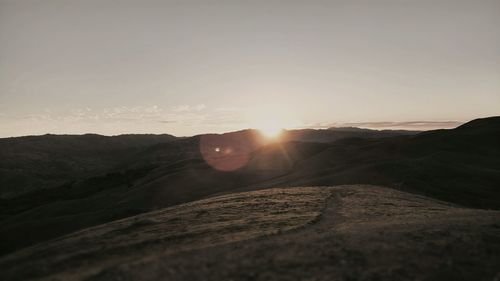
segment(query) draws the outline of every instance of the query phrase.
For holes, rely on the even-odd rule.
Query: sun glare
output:
[[[274,118],[269,118],[265,120],[263,120],[257,124],[255,124],[254,128],[258,129],[264,136],[270,139],[278,139],[283,131],[286,129],[289,129],[291,125],[290,125],[285,121],[287,120],[282,120]]]
[[[294,128],[300,125],[300,122],[295,118],[293,110],[283,106],[273,106],[271,107],[264,107],[252,110],[247,116],[249,127],[259,130],[266,138],[274,140],[278,140],[283,132],[285,130]]]
[[[283,128],[275,126],[264,126],[258,129],[262,134],[269,138],[277,138],[280,134],[282,132]]]

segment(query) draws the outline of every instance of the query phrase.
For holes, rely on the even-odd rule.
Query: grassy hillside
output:
[[[226,195],[180,205],[90,228],[13,253],[0,259],[3,280],[27,280],[39,278],[54,280],[312,280],[493,280],[498,272],[497,266],[500,261],[500,212],[463,208],[429,198],[376,186],[339,186],[335,187],[302,187],[266,190]]]
[[[267,144],[256,131],[244,131],[221,135],[199,136],[171,141],[140,148],[136,154],[127,154],[126,159],[112,172],[95,173],[92,177],[68,181],[59,186],[30,193],[0,202],[0,240],[5,241],[0,248],[2,254],[84,228],[142,213],[220,194],[271,187],[298,186],[325,186],[343,184],[377,184],[428,196],[470,207],[492,209],[500,209],[500,195],[498,184],[500,180],[500,135],[499,116],[472,121],[455,129],[424,132],[419,134],[382,138],[344,138],[331,143],[290,141]],[[243,166],[233,171],[224,171],[213,167],[218,163],[241,161],[245,161]],[[221,154],[215,150],[224,151],[228,149],[233,153]]]
[[[319,154],[294,162],[294,168],[288,173],[267,183],[273,186],[290,185],[323,185],[360,183],[371,184],[380,184],[431,196],[437,198],[471,207],[499,209],[500,205],[500,136],[500,117],[473,120],[455,129],[430,131],[413,136],[406,136],[387,139],[345,139],[334,143]],[[274,151],[282,151],[282,148],[275,147]],[[282,159],[288,158],[283,154]]]
[[[0,260],[3,280],[23,280],[50,275],[52,279],[69,280],[80,279],[98,273],[108,267],[122,263],[149,259],[166,254],[206,248],[222,244],[245,240],[261,236],[274,234],[298,228],[317,219],[325,205],[330,192],[321,188],[299,188],[295,189],[279,189],[233,194],[185,204],[113,222],[84,230],[53,241],[23,250]]]
[[[95,176],[103,173],[110,172],[120,167],[122,163],[135,157],[140,152],[146,148],[156,144],[169,142],[177,138],[170,135],[124,135],[109,137],[90,134],[85,135],[55,135],[33,136],[0,139],[0,188],[0,198],[12,198],[33,191],[50,188],[62,185],[74,180]]]

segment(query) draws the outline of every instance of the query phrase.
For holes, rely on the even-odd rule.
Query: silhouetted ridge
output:
[[[496,116],[494,117],[482,118],[473,120],[462,125],[458,127],[457,128],[457,129],[464,130],[473,130],[471,129],[477,130],[498,131],[500,131],[500,116]]]

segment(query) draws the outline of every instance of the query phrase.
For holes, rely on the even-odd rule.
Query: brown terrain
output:
[[[109,137],[96,135],[48,135],[0,139],[0,252],[0,256],[77,231],[133,216],[222,194],[276,187],[307,186],[330,186],[360,184],[378,185],[413,193],[471,208],[500,210],[500,116],[471,121],[454,129],[421,132],[399,131],[381,131],[351,128],[335,128],[323,130],[303,130],[285,131],[279,140],[271,142],[255,130],[246,130],[218,135],[212,134],[181,138],[165,135],[126,135]]]
[[[454,129],[419,132],[405,131],[381,131],[351,128],[335,128],[323,130],[295,130],[283,132],[280,139],[271,140],[254,130],[180,138],[168,135],[126,135],[109,137],[96,135],[50,135],[0,139],[0,280],[381,280],[500,280],[500,116],[473,120]]]
[[[2,257],[0,261],[1,280],[271,280],[500,280],[500,211],[466,208],[427,197],[383,187],[362,185],[345,185],[333,187],[307,187],[279,188],[217,196],[135,216],[86,229],[24,249]]]

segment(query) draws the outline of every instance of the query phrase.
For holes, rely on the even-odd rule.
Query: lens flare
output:
[[[242,138],[244,139],[233,138],[230,133],[225,135],[205,135],[201,136],[199,146],[201,154],[206,163],[216,170],[230,172],[242,168],[249,162],[249,153],[255,148],[249,143],[244,142],[247,141],[251,141],[251,138]]]

